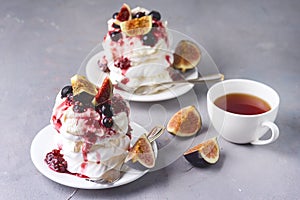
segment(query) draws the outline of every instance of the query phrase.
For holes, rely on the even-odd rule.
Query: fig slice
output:
[[[138,162],[142,165],[147,168],[153,168],[155,165],[155,158],[154,151],[151,144],[149,140],[145,134],[144,134],[140,136],[140,137],[137,141],[129,151],[128,155],[125,160],[125,162],[129,162],[127,161],[131,160],[133,164],[134,163]]]
[[[196,108],[195,106],[191,105],[192,106],[188,106],[181,109],[172,116],[167,125],[167,131],[175,135],[182,137],[187,137],[195,135],[201,128],[202,126],[202,122],[200,114]]]
[[[218,142],[216,137],[213,137],[193,147],[185,152],[184,155],[185,159],[190,162],[193,166],[199,167],[203,167],[217,163],[218,159],[219,161],[219,156],[220,152]]]
[[[187,71],[186,70],[195,68],[200,61],[201,57],[201,51],[199,47],[193,42],[188,40],[181,40],[176,47],[173,55],[174,57],[174,61],[172,66],[176,69],[178,69],[182,71],[183,73]]]
[[[125,157],[125,162],[131,167],[135,169],[142,170],[153,168],[155,165],[155,160],[156,158],[155,153],[151,144],[154,141],[164,133],[165,128],[162,126],[157,126],[153,127],[151,131],[140,136],[137,141],[129,151],[129,152],[126,158]],[[127,162],[131,160],[133,162]]]
[[[149,14],[149,16],[144,16],[140,18],[136,18],[131,20],[125,21],[120,23],[120,27],[122,31],[123,32],[128,36],[133,36],[144,35],[150,32],[152,27],[152,18]]]
[[[98,105],[105,102],[110,99],[111,99],[113,92],[113,86],[111,81],[109,77],[106,77],[103,81],[101,87],[99,87],[98,91],[94,98],[92,103],[95,105]]]
[[[84,76],[76,74],[71,79],[72,88],[73,92],[73,97],[74,99],[86,104],[90,104],[94,97],[97,93],[97,87],[86,79]]]
[[[124,3],[121,8],[117,16],[116,15],[116,19],[114,23],[118,25],[120,25],[121,22],[127,21],[132,19],[131,11],[130,7],[126,4]]]

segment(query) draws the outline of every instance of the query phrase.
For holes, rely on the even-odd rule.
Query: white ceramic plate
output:
[[[174,86],[168,89],[156,94],[144,95],[137,95],[133,94],[120,90],[115,89],[115,92],[120,94],[121,95],[126,99],[131,101],[148,102],[160,101],[175,98],[182,95],[186,93],[192,89],[194,85],[192,84],[183,84],[185,85],[180,85]],[[103,75],[105,74],[98,66],[98,60],[102,60],[100,59],[105,55],[104,51],[100,51],[100,52],[96,54],[87,62],[86,69],[86,73],[87,77],[90,81],[96,85],[100,85],[100,84],[105,76]],[[195,70],[187,76],[184,78],[188,79],[192,79],[198,77],[198,72],[196,67]]]
[[[55,134],[57,134],[56,130],[50,125],[48,125],[38,132],[38,133],[33,140],[31,146],[31,157],[32,161],[38,170],[44,175],[48,178],[58,183],[71,187],[85,189],[103,189],[115,187],[123,185],[131,182],[141,177],[148,172],[148,170],[144,171],[135,170],[126,166],[126,170],[124,174],[121,179],[114,183],[109,185],[103,184],[99,184],[87,181],[83,178],[78,177],[70,174],[56,172],[50,169],[44,161],[46,154],[56,148],[58,148],[54,141]],[[132,121],[131,126],[133,130],[132,133],[133,140],[138,137],[142,134],[148,132],[144,128],[137,124]],[[157,146],[154,141],[152,144],[156,157],[157,155]]]

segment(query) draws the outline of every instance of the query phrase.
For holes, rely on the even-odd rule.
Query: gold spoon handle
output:
[[[165,129],[163,126],[156,126],[146,135],[150,143],[151,143],[163,134]]]
[[[193,83],[191,84],[201,83],[205,81],[220,80],[224,80],[224,75],[222,74],[215,74],[206,76],[203,77],[199,77],[194,79],[182,80],[166,82],[159,83],[151,85],[142,85],[137,88],[138,89],[132,90],[134,94],[140,95],[153,94],[159,91],[162,91],[167,89],[166,85],[171,85],[182,84]]]
[[[160,85],[168,84],[185,83],[191,83],[195,84],[196,83],[200,83],[204,81],[221,80],[223,81],[224,79],[224,75],[219,73],[220,74],[215,74],[202,77],[200,77],[193,79],[182,80],[166,82],[158,83]]]

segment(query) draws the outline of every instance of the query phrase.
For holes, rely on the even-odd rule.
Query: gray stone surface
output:
[[[117,188],[104,190],[78,190],[72,199],[246,199],[299,199],[300,171],[300,137],[299,132],[300,64],[300,1],[296,0],[279,1],[281,0],[227,1],[218,0],[208,1],[128,1],[131,6],[139,5],[161,11],[163,18],[168,20],[169,27],[187,34],[206,48],[226,78],[247,78],[264,82],[277,90],[281,98],[280,110],[276,121],[282,134],[275,143],[264,146],[239,145],[231,144],[220,138],[221,158],[217,165],[204,169],[191,168],[182,156],[166,168],[148,174],[134,182]],[[30,145],[37,132],[48,124],[56,94],[62,86],[68,82],[70,77],[77,72],[82,61],[92,48],[102,40],[106,30],[106,21],[121,5],[124,1],[64,1],[2,0],[0,8],[0,89],[1,93],[0,104],[1,115],[0,120],[1,125],[0,188],[1,199],[67,199],[76,189],[58,184],[44,177],[33,165],[30,158]],[[148,118],[143,115],[145,109],[152,106],[148,103],[135,103],[130,103],[134,111],[133,119],[144,126]],[[205,87],[200,85],[194,88],[198,95],[199,107],[203,115],[204,126],[208,127],[209,123],[206,113]],[[171,100],[155,104],[176,110],[175,102]],[[157,109],[151,115],[154,120]]]

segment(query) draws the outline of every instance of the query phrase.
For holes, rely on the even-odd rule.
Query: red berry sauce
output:
[[[170,66],[172,64],[171,61],[170,55],[166,55],[165,58],[166,60],[169,64]]]
[[[114,66],[121,69],[122,70],[127,70],[131,65],[131,61],[126,57],[121,56],[123,57],[120,58],[114,62]]]
[[[53,114],[52,118],[53,124],[55,129],[60,133],[60,129],[62,125],[61,119],[63,115],[64,111],[66,111],[71,105],[71,103],[67,97],[64,101],[59,105],[57,107],[54,114]]]
[[[60,149],[53,149],[51,152],[47,153],[44,160],[50,169],[51,169],[56,172],[69,174],[72,175],[82,178],[89,178],[89,177],[79,173],[73,173],[68,171],[67,168],[67,161],[63,158],[63,154],[60,153]]]

